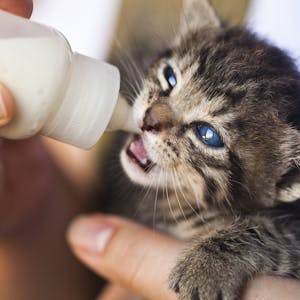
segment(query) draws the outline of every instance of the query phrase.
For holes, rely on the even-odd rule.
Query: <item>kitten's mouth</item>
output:
[[[150,172],[151,170],[154,166],[155,165],[151,160],[148,155],[148,153],[144,146],[144,144],[141,136],[139,135],[135,135],[130,143],[127,148],[126,152],[129,158],[134,162],[146,173]]]

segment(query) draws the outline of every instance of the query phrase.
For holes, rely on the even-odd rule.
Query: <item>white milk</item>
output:
[[[110,129],[122,129],[120,126],[135,130],[132,120],[131,111],[125,103],[119,103],[112,119],[112,115],[117,101],[119,90],[119,72],[115,67],[79,54],[73,54],[69,45],[65,38],[55,30],[13,15],[0,11],[0,80],[10,89],[16,100],[18,111],[12,122],[4,128],[0,129],[0,136],[12,139],[22,139],[39,133],[84,148],[88,148],[94,145],[109,124]]]
[[[18,113],[12,124],[3,130],[1,134],[8,138],[23,137],[29,137],[41,130],[45,120],[48,116],[50,111],[55,110],[61,101],[54,101],[60,98],[64,88],[65,78],[69,76],[70,54],[64,49],[64,45],[56,37],[49,37],[17,38],[12,38],[0,39],[0,80],[10,89],[17,100],[18,106]]]

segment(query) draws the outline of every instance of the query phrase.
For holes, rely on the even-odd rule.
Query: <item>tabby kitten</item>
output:
[[[156,222],[159,227],[180,238],[190,241],[189,247],[179,259],[170,276],[170,286],[179,296],[181,300],[203,300],[238,299],[242,288],[247,280],[258,274],[276,275],[300,279],[300,202],[300,174],[298,166],[300,161],[300,77],[291,59],[278,49],[266,43],[244,29],[223,27],[208,2],[199,0],[185,0],[180,34],[174,43],[151,67],[134,105],[135,117],[142,134],[131,136],[121,152],[122,165],[132,181],[147,187],[158,187],[160,191],[152,193],[148,200],[152,204],[156,195]],[[152,209],[143,211],[145,221],[153,219]]]

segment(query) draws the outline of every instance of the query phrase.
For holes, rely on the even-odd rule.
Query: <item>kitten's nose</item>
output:
[[[143,124],[141,129],[144,131],[160,131],[164,128],[169,128],[172,124],[172,112],[169,106],[169,105],[162,103],[156,103],[147,109],[143,120]]]

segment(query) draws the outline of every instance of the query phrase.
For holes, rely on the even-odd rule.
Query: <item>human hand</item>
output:
[[[0,139],[0,233],[0,237],[4,234],[6,235],[16,231],[41,208],[49,193],[56,169],[46,149],[38,138],[35,137],[27,140],[17,141],[11,141],[4,139]],[[6,125],[13,119],[16,109],[15,103],[12,94],[0,83],[0,128]],[[32,9],[32,1],[24,0],[0,0],[0,8],[17,14],[26,17],[30,16]]]
[[[64,240],[65,231],[67,222],[81,209],[77,187],[70,183],[54,162],[40,138],[36,137],[27,140],[15,141],[0,139],[0,272],[0,299],[83,299],[94,296],[93,281],[85,269],[75,262]],[[5,87],[0,84],[0,117],[0,127],[8,124],[13,117],[15,109],[13,97]],[[74,285],[71,290],[69,287],[70,283]]]
[[[143,227],[128,220],[113,216],[97,215],[79,217],[73,221],[68,232],[68,240],[76,256],[86,265],[100,275],[107,279],[114,284],[121,287],[130,292],[150,300],[174,300],[179,298],[168,287],[168,276],[178,257],[185,247],[184,243]],[[288,300],[299,299],[300,289],[300,283],[297,281],[273,277],[265,277],[261,276],[249,282],[244,290],[242,300],[254,300],[283,299]],[[120,288],[116,289],[112,288],[112,293],[99,298],[100,300],[126,299],[126,292]],[[119,295],[113,295],[116,290]]]
[[[0,241],[3,234],[7,235],[23,228],[25,223],[32,218],[41,215],[41,208],[45,208],[45,203],[52,203],[48,198],[53,196],[53,192],[59,190],[64,185],[66,185],[66,178],[72,183],[73,187],[83,195],[92,183],[94,172],[92,160],[93,151],[87,151],[84,152],[74,147],[53,141],[43,139],[43,141],[38,137],[34,137],[30,139],[14,141],[0,138]],[[6,126],[13,118],[17,109],[12,95],[0,82],[0,127]],[[28,0],[0,0],[0,8],[24,17],[30,17],[33,5],[32,1]],[[82,206],[87,206],[86,201]]]
[[[32,0],[0,0],[0,9],[5,10],[9,12],[13,13],[17,15],[29,18],[30,17],[32,12],[33,4]]]
[[[0,299],[13,299],[17,300],[26,299],[79,299],[92,298],[95,290],[94,281],[86,270],[74,260],[64,240],[66,225],[73,216],[91,205],[83,195],[83,189],[86,185],[78,186],[79,181],[73,180],[69,174],[78,173],[79,168],[71,167],[69,163],[80,160],[75,148],[61,147],[63,145],[53,143],[45,145],[40,137],[34,137],[26,140],[12,141],[0,138],[0,281]],[[0,127],[5,126],[11,122],[17,110],[13,97],[9,91],[0,82]],[[25,17],[29,17],[32,10],[32,1],[22,0],[0,0],[0,8]],[[87,183],[89,178],[88,170],[83,166],[84,162],[81,159],[80,170],[80,184]]]

